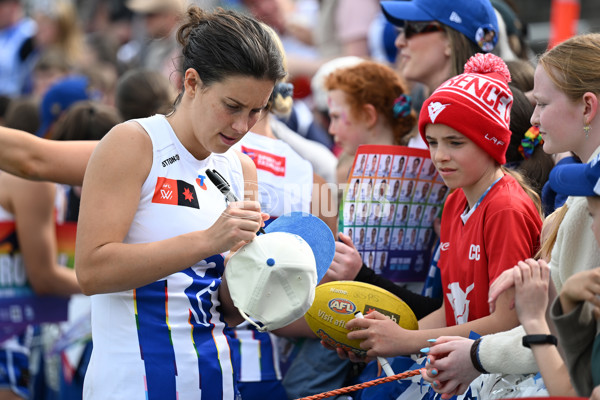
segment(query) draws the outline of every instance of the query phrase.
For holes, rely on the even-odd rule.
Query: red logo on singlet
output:
[[[182,180],[176,180],[158,176],[152,201],[152,203],[158,203],[189,207],[199,209],[199,205],[197,195],[194,186],[191,184]]]
[[[252,159],[255,164],[257,169],[263,170],[271,173],[277,176],[285,176],[285,164],[286,158],[270,153],[246,147],[242,145],[242,152],[248,155]]]

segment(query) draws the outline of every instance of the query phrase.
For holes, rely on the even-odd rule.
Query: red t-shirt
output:
[[[490,190],[464,225],[460,217],[466,209],[467,201],[462,188],[455,191],[447,198],[442,215],[439,264],[444,294],[447,327],[489,316],[489,307],[487,302],[490,283],[505,270],[513,267],[518,261],[533,257],[539,247],[539,238],[542,222],[534,204],[516,180],[511,175],[504,175]]]

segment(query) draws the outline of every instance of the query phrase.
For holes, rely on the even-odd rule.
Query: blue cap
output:
[[[558,193],[570,196],[600,196],[600,154],[587,164],[573,163],[575,164],[558,165],[553,168],[549,177],[549,182],[552,189]]]
[[[54,83],[47,91],[44,95],[40,107],[41,126],[36,133],[37,136],[43,137],[47,135],[50,128],[58,119],[62,113],[68,109],[73,103],[83,100],[88,100],[91,98],[90,91],[88,87],[89,83],[88,78],[84,76],[75,75],[64,78]]]
[[[319,218],[311,214],[302,212],[291,212],[278,217],[265,228],[265,233],[280,232],[285,232],[295,234],[301,237],[311,248],[315,257],[317,272],[317,282],[320,282],[331,264],[335,253],[335,241],[331,229]]]
[[[496,14],[490,0],[398,0],[394,1],[382,1],[381,6],[384,14],[391,23],[398,26],[403,26],[405,21],[437,21],[460,32],[480,47],[482,51],[488,52],[492,50],[498,39],[499,29]],[[493,33],[491,41],[485,35]]]

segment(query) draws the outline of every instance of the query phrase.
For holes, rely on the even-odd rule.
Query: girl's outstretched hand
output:
[[[351,331],[347,335],[348,339],[353,340],[361,340],[360,348],[367,350],[367,356],[372,357],[376,357],[380,356],[387,357],[401,355],[402,351],[396,347],[397,343],[402,341],[402,337],[407,331],[388,317],[377,311],[372,311],[363,318],[356,318],[351,320],[346,323],[346,328]]]
[[[462,394],[466,391],[473,380],[478,377],[480,373],[474,368],[470,358],[470,351],[474,341],[467,338],[456,336],[442,336],[434,340],[426,353],[427,361],[425,368],[421,368],[421,374],[424,380],[430,383],[435,391],[442,394],[442,399],[448,399],[452,396]]]
[[[514,286],[514,274],[512,269],[507,269],[500,274],[492,283],[489,290],[488,299],[490,314],[495,311],[496,301],[501,294],[507,290]],[[510,309],[514,309],[514,298],[510,304]]]
[[[545,315],[548,302],[548,291],[550,275],[550,268],[544,260],[527,259],[527,260],[518,262],[517,266],[513,267],[512,271],[514,275],[515,289],[515,301],[517,314],[522,325],[534,323],[543,323],[545,320]]]

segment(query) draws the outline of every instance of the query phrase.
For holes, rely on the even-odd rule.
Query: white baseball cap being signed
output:
[[[266,331],[280,328],[302,317],[313,303],[317,281],[316,262],[310,246],[299,235],[283,232],[274,232],[259,236],[244,246],[231,257],[225,269],[225,275],[233,302],[242,316],[259,330]]]
[[[314,299],[316,285],[322,278],[331,263],[335,250],[335,243],[332,232],[322,220],[310,214],[295,212],[280,217],[265,228],[266,234],[260,235],[244,246],[231,256],[225,269],[225,277],[233,303],[243,317],[260,331],[269,331],[280,328],[302,317],[310,307]]]

